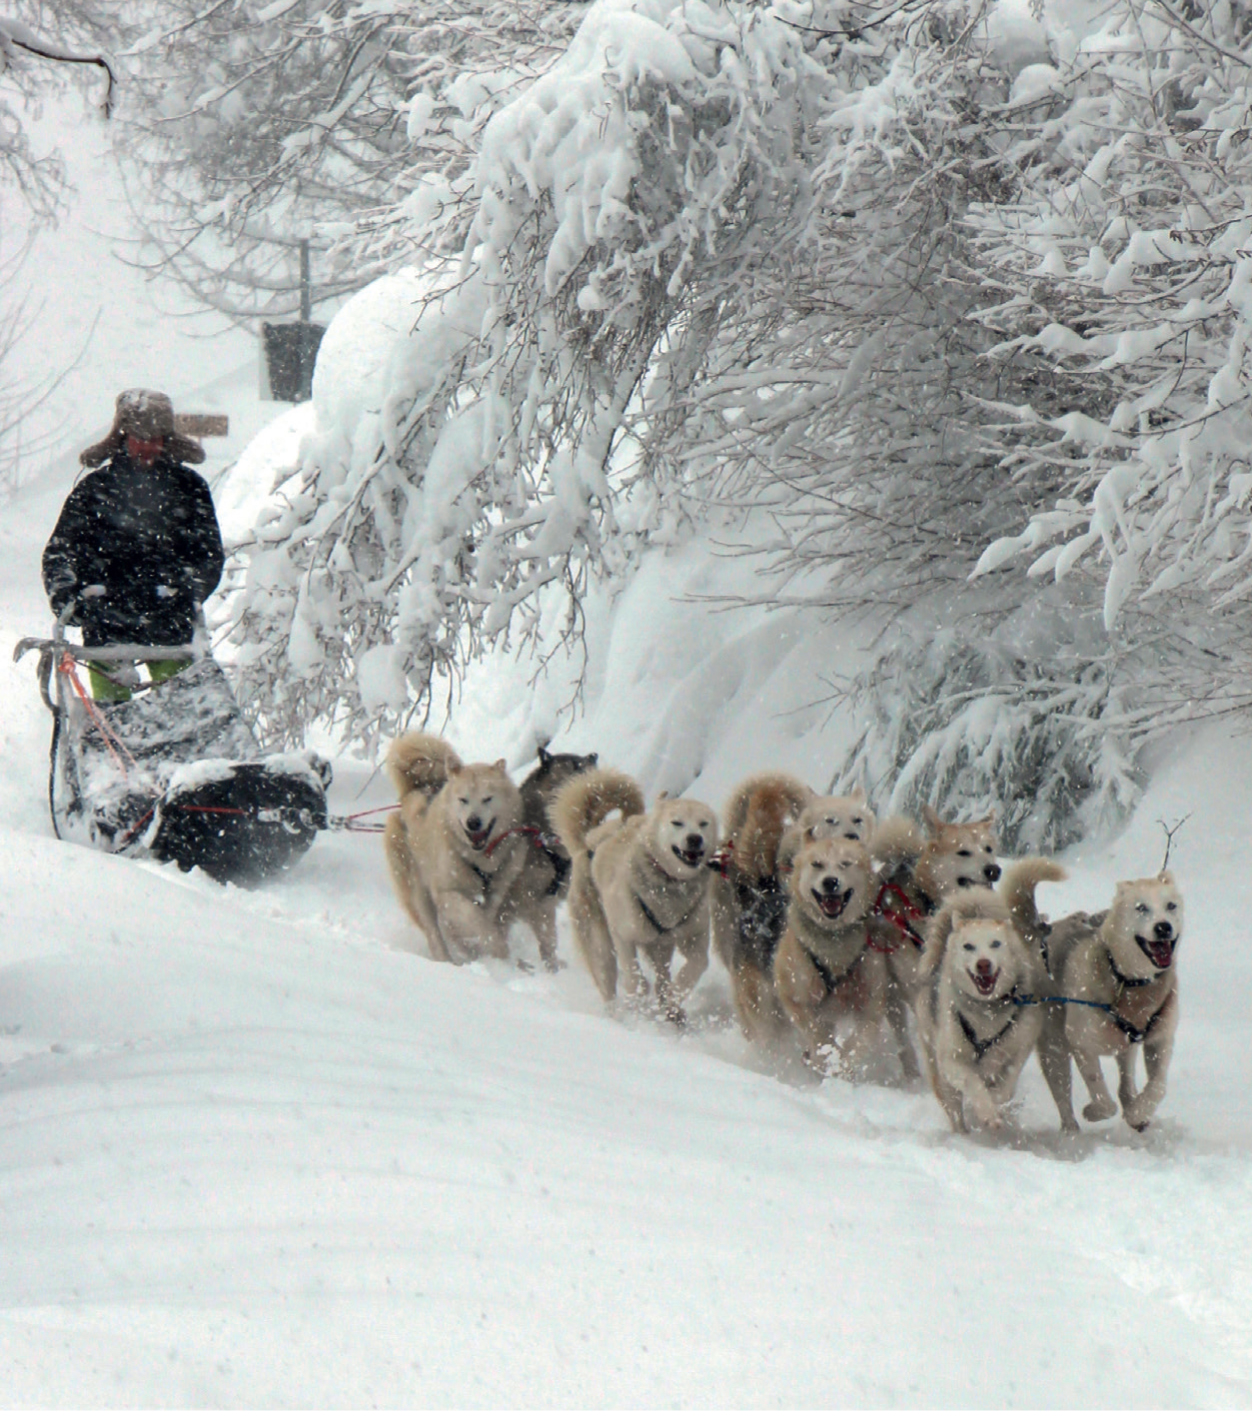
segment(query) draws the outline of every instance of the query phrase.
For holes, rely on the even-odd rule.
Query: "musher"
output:
[[[113,426],[107,437],[81,454],[80,461],[88,471],[68,496],[42,558],[43,583],[57,617],[74,601],[67,623],[81,627],[84,647],[129,644],[148,646],[191,644],[202,604],[218,585],[224,564],[223,545],[209,486],[187,463],[201,463],[206,455],[200,443],[176,431],[173,405],[167,394],[136,388],[118,395]],[[92,694],[99,702],[127,702],[136,678],[132,666],[90,666]],[[153,683],[169,680],[191,661],[181,657],[148,664]]]

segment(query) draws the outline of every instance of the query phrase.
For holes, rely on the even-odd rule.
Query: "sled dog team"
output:
[[[826,798],[785,773],[750,776],[733,791],[721,818],[703,801],[662,796],[649,808],[636,781],[588,756],[539,752],[539,767],[518,787],[503,763],[464,764],[445,739],[411,732],[391,743],[386,766],[401,798],[383,837],[396,895],[441,962],[508,957],[509,927],[522,922],[534,931],[545,967],[556,969],[556,907],[565,899],[576,948],[605,1000],[644,1001],[651,988],[640,963],[650,965],[657,1010],[681,1025],[684,1001],[707,967],[711,941],[731,977],[736,1010],[746,1037],[770,1049],[795,1034],[814,1069],[857,1078],[880,1052],[885,1028],[906,1077],[920,1076],[909,1020],[913,1016],[927,1076],[954,1129],[998,1129],[1026,1061],[1036,1051],[1066,1132],[1078,1130],[1071,1097],[1072,1058],[1090,1094],[1082,1115],[1093,1122],[1121,1114],[1137,1130],[1147,1127],[1163,1098],[1178,1012],[1175,958],[1183,927],[1183,901],[1171,873],[1117,884],[1110,909],[1048,923],[1035,907],[1036,885],[1066,878],[1055,861],[1030,857],[999,867],[994,819],[957,825],[926,809],[924,826],[899,816],[877,821],[862,792]],[[1101,1057],[1114,1056],[1120,1078],[1116,1104],[1101,1073]],[[1147,1081],[1136,1090],[1136,1055],[1142,1054]]]

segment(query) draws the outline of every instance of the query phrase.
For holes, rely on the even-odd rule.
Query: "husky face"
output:
[[[866,843],[875,827],[876,821],[874,814],[867,806],[864,790],[859,788],[850,795],[819,798],[808,805],[800,815],[798,825],[806,840],[834,839]]]
[[[677,878],[687,878],[704,868],[717,841],[717,821],[715,812],[705,803],[688,799],[661,799],[654,809],[651,835],[654,856],[658,864],[668,873]]]
[[[794,860],[791,884],[793,895],[801,909],[817,922],[828,925],[852,922],[864,916],[870,908],[873,876],[871,859],[865,847],[858,841],[828,839],[809,842]]]
[[[1146,959],[1156,973],[1170,968],[1183,930],[1183,900],[1173,876],[1167,871],[1154,878],[1118,883],[1105,934],[1110,943],[1119,969],[1133,976],[1142,975]]]
[[[451,774],[448,783],[450,809],[454,822],[474,852],[483,852],[500,833],[515,824],[517,809],[517,790],[506,775],[504,759],[492,764],[473,764]]]
[[[955,923],[946,946],[946,966],[958,989],[974,999],[994,1001],[1005,997],[1026,980],[1024,976],[1026,949],[1014,926],[1007,921],[986,919],[967,919]]]
[[[979,887],[992,887],[1000,879],[1001,869],[996,860],[997,842],[994,817],[964,825],[945,822],[929,807],[924,814],[932,834],[920,858],[916,873],[921,886],[932,899],[942,900],[957,890]]]

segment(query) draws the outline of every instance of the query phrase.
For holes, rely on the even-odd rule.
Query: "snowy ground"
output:
[[[1072,881],[1041,894],[1049,909],[1102,905],[1115,880],[1161,864],[1161,826],[1192,811],[1173,858],[1188,899],[1182,1026],[1162,1121],[1143,1138],[1114,1121],[1065,1149],[1035,1064],[1026,1076],[1018,1128],[1001,1144],[953,1137],[926,1091],[770,1076],[730,1025],[726,977],[714,967],[699,990],[691,1034],[608,1018],[577,961],[553,979],[495,966],[456,970],[431,964],[391,899],[376,838],[324,835],[286,883],[251,895],[165,868],[104,858],[51,839],[43,804],[48,725],[28,664],[2,669],[0,1091],[5,1238],[0,1254],[0,1336],[7,1404],[53,1406],[1247,1406],[1250,1398],[1250,1059],[1249,740],[1212,729],[1163,765],[1132,826],[1116,843],[1071,854]],[[641,581],[615,627],[599,692],[565,747],[593,737],[608,758],[655,781],[681,770],[659,678],[646,675],[666,593],[695,571],[690,558]],[[722,666],[722,697],[682,752],[710,760],[698,786],[718,802],[733,778],[773,762],[827,772],[831,730],[764,715],[760,633],[736,649],[725,616],[683,640]],[[7,506],[0,538],[1,650],[46,623],[36,560],[67,484],[64,469]],[[447,730],[467,755],[521,754],[528,723],[518,672],[498,664]],[[334,805],[341,812],[388,799],[364,765],[341,761]],[[673,703],[693,693],[671,672]]]
[[[55,842],[44,809],[48,728],[30,663],[7,664],[16,638],[47,629],[37,559],[73,475],[72,455],[23,490],[0,514],[0,1005],[0,1403],[13,1406],[1245,1407],[1250,1404],[1250,750],[1248,732],[1216,728],[1169,745],[1137,816],[1119,839],[1069,853],[1070,881],[1040,892],[1051,913],[1105,904],[1115,879],[1151,873],[1162,862],[1162,826],[1189,815],[1171,855],[1189,910],[1182,962],[1183,1019],[1161,1122],[1143,1137],[1112,1121],[1065,1147],[1037,1067],[1028,1068],[1017,1125],[1000,1143],[953,1136],[926,1090],[774,1076],[731,1025],[728,980],[715,964],[699,987],[689,1034],[608,1016],[577,961],[554,978],[493,965],[457,970],[432,964],[392,899],[375,837],[324,835],[287,882],[253,894]],[[741,622],[673,597],[723,588],[739,570],[690,550],[648,565],[614,615],[595,614],[587,709],[553,745],[599,752],[655,789],[689,787],[717,804],[746,772],[781,765],[825,786],[850,727],[814,705],[813,664],[839,664],[848,652],[836,630],[817,638],[794,621]],[[100,430],[116,387],[154,381],[232,412],[241,442],[213,449],[218,469],[266,415],[236,344],[161,354],[119,332],[66,430],[71,452]],[[464,754],[525,766],[536,732],[556,725],[561,683],[529,687],[526,666],[500,661],[475,673],[446,730]],[[333,809],[357,810],[390,799],[368,764],[339,760]]]

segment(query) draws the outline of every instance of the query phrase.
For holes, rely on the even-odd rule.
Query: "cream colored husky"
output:
[[[888,978],[886,950],[896,946],[895,930],[871,914],[878,883],[868,851],[859,841],[829,838],[807,842],[795,856],[789,881],[791,896],[785,929],[774,958],[774,986],[779,1002],[801,1036],[809,1064],[824,1074],[832,1061],[840,1072],[855,1075],[875,1054],[886,1009]],[[837,1028],[844,1018],[852,1018],[852,1031],[842,1044],[837,1038]]]
[[[511,892],[524,865],[528,843],[515,829],[522,821],[522,796],[507,774],[503,759],[491,764],[464,764],[449,743],[434,734],[411,733],[393,741],[385,764],[400,796],[400,809],[390,817],[384,834],[384,846],[397,898],[426,937],[432,959],[460,964],[484,956],[508,958],[507,931],[512,909]]]
[[[642,955],[654,969],[658,1005],[666,1017],[681,1024],[685,1019],[682,1004],[709,964],[711,857],[717,841],[717,820],[711,807],[696,800],[660,798],[650,812],[645,810],[641,789],[629,776],[608,769],[596,769],[575,778],[558,793],[549,816],[572,861],[568,904],[576,945],[606,1002],[615,998],[620,978],[624,995],[636,1001],[649,989],[639,963]],[[675,977],[671,972],[676,953],[684,959]]]
[[[795,821],[784,834],[777,850],[781,868],[788,869],[800,849],[808,842],[819,839],[849,840],[867,844],[876,827],[876,817],[868,805],[865,790],[859,785],[844,796],[818,796],[810,792],[808,798],[797,812]]]
[[[919,1034],[929,1079],[954,1131],[965,1132],[971,1122],[984,1129],[1001,1129],[1003,1108],[1011,1100],[1024,1065],[1036,1047],[1045,1020],[1039,999],[1047,987],[1047,974],[1038,952],[1021,936],[1003,899],[985,888],[957,891],[943,904],[929,926],[916,1005]]]
[[[1073,1057],[1090,1095],[1082,1115],[1093,1123],[1116,1116],[1120,1103],[1125,1121],[1139,1131],[1147,1128],[1164,1098],[1178,1017],[1176,957],[1183,930],[1184,903],[1173,874],[1164,870],[1156,877],[1117,883],[1112,908],[1096,916],[1078,912],[1045,929],[1036,912],[1033,892],[1024,892],[1015,905],[1029,926],[1038,929],[1045,939],[1054,995],[1070,1001],[1049,1006],[1040,1048],[1043,1071],[1057,1105],[1063,1131],[1078,1131],[1072,1103],[1070,1061]],[[1100,1065],[1103,1056],[1114,1056],[1119,1073],[1118,1104],[1112,1098]],[[1136,1057],[1142,1051],[1147,1081],[1137,1093],[1135,1079]]]

